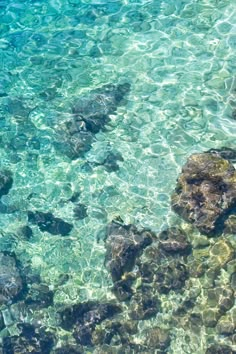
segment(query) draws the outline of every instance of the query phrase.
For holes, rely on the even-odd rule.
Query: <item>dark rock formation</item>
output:
[[[174,257],[162,252],[155,243],[145,250],[144,256],[142,261],[138,264],[139,266],[140,273],[143,282],[148,284],[152,284],[153,289],[157,289],[159,293],[163,293],[168,294],[171,290],[178,291],[184,287],[185,283],[189,276],[188,268],[180,257]]]
[[[33,232],[31,228],[27,225],[23,226],[19,228],[17,233],[18,235],[19,236],[23,238],[28,240],[33,236]]]
[[[223,159],[230,160],[232,162],[236,162],[236,150],[231,148],[223,147],[219,149],[210,149],[207,153],[215,154],[216,155],[223,158]]]
[[[156,295],[153,294],[153,289],[149,286],[142,286],[136,293],[133,297],[132,297],[130,309],[131,308],[130,314],[129,314],[131,319],[136,320],[143,320],[148,319],[155,316],[161,308],[160,303]]]
[[[190,157],[185,165],[179,178],[177,184],[174,194],[172,196],[172,209],[186,220],[192,223],[203,233],[210,235],[214,235],[222,231],[225,219],[236,205],[236,172],[231,162],[221,157],[214,153],[204,153],[200,154],[195,154]]]
[[[185,282],[188,278],[188,272],[186,266],[182,263],[178,261],[174,261],[176,262],[171,262],[167,265],[163,265],[159,266],[157,271],[154,277],[154,282],[157,287],[158,291],[161,293],[167,293],[171,290],[175,290],[176,291],[181,289],[185,284]]]
[[[107,233],[105,242],[106,252],[105,263],[107,268],[111,274],[112,278],[114,282],[121,280],[121,279],[125,272],[128,272],[132,270],[135,264],[136,259],[142,252],[145,247],[152,243],[154,236],[150,231],[145,229],[140,231],[133,225],[122,225],[113,221],[107,228]]]
[[[112,84],[104,86],[79,99],[78,101],[74,103],[72,110],[73,115],[71,120],[67,121],[63,128],[61,129],[60,134],[61,138],[60,141],[56,142],[56,146],[72,159],[82,156],[85,152],[89,151],[93,142],[95,134],[104,129],[106,124],[110,121],[110,115],[115,113],[118,107],[124,103],[124,99],[130,90],[130,84],[126,83],[115,85]]]
[[[56,349],[50,354],[83,354],[85,353],[83,349],[77,345],[76,346],[66,345],[68,346],[64,346]]]
[[[73,328],[73,333],[76,340],[79,344],[87,346],[92,344],[92,335],[97,325],[107,319],[112,317],[117,314],[121,312],[120,306],[110,303],[102,303],[91,301],[79,304],[65,309],[60,312],[61,324],[62,328],[68,330]]]
[[[188,242],[187,237],[183,231],[178,228],[174,227],[165,230],[159,234],[159,241],[160,239],[159,247],[166,252],[176,254],[174,253],[182,254],[186,254],[190,253],[191,249],[191,245],[189,241]]]
[[[19,272],[16,266],[16,262],[14,258],[14,257],[0,253],[0,305],[9,303],[9,302],[13,301],[18,294],[19,294],[22,289],[22,280]]]
[[[18,325],[21,329],[21,334],[18,336],[8,336],[3,338],[3,344],[2,342],[3,350],[3,354],[30,354],[28,353],[37,354],[50,354],[54,343],[54,338],[53,334],[49,332],[42,328],[38,329],[34,328],[35,327],[27,323]]]
[[[133,321],[122,321],[114,320],[110,321],[108,320],[103,322],[100,326],[97,326],[97,327],[93,334],[93,341],[94,345],[102,345],[107,344],[111,345],[114,340],[114,344],[122,344],[122,346],[130,343],[130,336],[136,333],[137,333],[138,329],[137,322]]]
[[[30,308],[33,309],[45,308],[52,305],[53,303],[53,296],[54,294],[52,290],[50,290],[48,286],[41,283],[33,283],[30,287],[27,294],[25,298],[25,305]]]
[[[56,217],[51,213],[45,213],[37,211],[33,212],[29,211],[28,214],[28,221],[34,224],[38,225],[39,229],[43,232],[47,231],[48,232],[53,235],[60,235],[65,236],[69,234],[73,227],[74,226],[70,224],[61,219]]]
[[[8,194],[8,193],[12,186],[13,182],[13,180],[11,172],[6,170],[7,171],[0,171],[0,197],[2,197],[4,195]]]
[[[115,113],[119,105],[121,105],[124,98],[130,91],[130,84],[124,83],[125,84],[112,85],[114,84],[106,85],[90,94],[88,97],[84,97],[79,100],[74,104],[73,109],[73,113],[75,116],[75,121],[77,128],[84,127],[86,131],[90,131],[94,134],[98,133],[110,120],[109,115]]]
[[[214,344],[207,348],[206,353],[207,354],[236,354],[236,351],[231,348],[230,346],[221,344]]]

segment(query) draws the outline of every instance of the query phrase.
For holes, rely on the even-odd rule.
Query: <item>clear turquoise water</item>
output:
[[[96,1],[62,0],[38,1],[2,0],[0,4],[1,21],[0,26],[0,102],[1,107],[0,126],[0,167],[13,171],[14,184],[8,195],[2,197],[2,202],[15,211],[0,214],[0,251],[13,251],[23,264],[28,265],[55,291],[54,304],[70,304],[91,299],[112,298],[110,277],[104,266],[104,244],[97,241],[107,223],[119,215],[126,224],[133,223],[141,227],[147,227],[157,232],[176,222],[180,222],[170,209],[170,196],[181,168],[190,154],[224,146],[235,148],[236,121],[231,117],[236,105],[235,61],[236,49],[236,5],[233,0],[149,1]],[[70,106],[76,99],[105,84],[125,82],[132,84],[126,105],[118,107],[117,112],[112,115],[107,131],[97,133],[92,148],[84,157],[71,161],[63,152],[56,149],[54,144],[59,128],[71,115]],[[28,210],[50,212],[75,226],[69,236],[65,238],[41,232],[37,226],[33,226],[33,236],[30,241],[17,237],[17,230],[27,223]],[[200,336],[195,337],[189,330],[190,344],[186,338],[185,329],[172,327],[172,343],[168,353],[204,353],[207,346],[209,333],[203,328]],[[109,148],[122,155],[124,161],[118,161],[119,171],[108,172],[100,163]],[[75,192],[80,192],[79,201],[87,206],[88,217],[76,221],[73,212],[74,205],[69,200]],[[157,319],[162,323],[168,322],[168,314],[179,301],[178,294],[172,294],[166,301],[166,312]],[[44,325],[55,326],[54,308],[44,310]],[[70,280],[63,285],[57,285],[60,274],[70,274]],[[156,323],[154,319],[139,325],[146,327]],[[13,324],[8,327],[14,334],[16,330]]]

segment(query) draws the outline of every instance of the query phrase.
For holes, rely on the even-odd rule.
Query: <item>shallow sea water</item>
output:
[[[170,196],[175,187],[176,180],[188,156],[194,153],[224,146],[235,148],[236,122],[232,117],[236,104],[236,3],[232,0],[204,0],[128,1],[31,0],[1,0],[0,5],[1,20],[0,27],[0,64],[1,68],[0,85],[0,168],[12,170],[14,183],[8,195],[3,196],[1,200],[7,207],[7,212],[0,213],[0,251],[13,252],[22,264],[30,266],[33,272],[40,274],[42,281],[54,290],[54,306],[61,304],[69,305],[90,299],[114,298],[110,290],[112,282],[104,264],[105,251],[103,239],[105,226],[115,218],[120,217],[126,224],[133,223],[139,227],[146,227],[158,233],[174,223],[182,223],[182,227],[188,227],[170,209]],[[54,142],[59,127],[71,115],[70,106],[76,99],[107,84],[115,84],[129,82],[131,88],[125,104],[118,107],[106,129],[96,134],[92,147],[83,157],[72,160],[55,147]],[[27,224],[27,212],[36,210],[50,212],[75,226],[69,236],[52,235],[31,224],[33,235],[30,241],[17,236],[17,229]],[[202,354],[217,335],[203,327],[198,336],[180,326],[171,328],[171,345],[167,353],[186,353]],[[166,325],[173,310],[181,299],[181,295],[173,293],[166,298],[163,294],[164,311],[155,318],[139,322],[140,329],[152,326],[156,323]],[[123,161],[118,161],[119,169],[110,172],[101,163],[108,150],[121,154]],[[87,207],[87,217],[80,220],[76,219],[73,212],[74,206],[70,199],[78,191],[80,202]],[[53,306],[40,311],[40,322],[49,327],[56,326],[55,311]],[[61,286],[58,281],[63,274],[69,274],[69,280]],[[10,322],[8,327],[11,334],[18,333],[15,324]],[[221,338],[222,343],[227,343],[227,338]],[[151,347],[149,353],[155,353]]]

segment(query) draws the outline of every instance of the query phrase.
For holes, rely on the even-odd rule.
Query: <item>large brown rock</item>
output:
[[[106,238],[105,242],[106,252],[105,263],[106,267],[111,274],[114,283],[121,280],[125,272],[130,272],[133,268],[135,264],[137,257],[141,255],[144,248],[151,244],[155,236],[151,231],[144,229],[140,231],[133,225],[122,225],[113,221],[112,223],[108,225]]]
[[[236,172],[234,167],[231,162],[223,158],[219,154],[211,153],[201,153],[190,156],[187,162],[184,166],[178,179],[176,189],[172,196],[172,207],[174,211],[186,220],[192,223],[203,233],[209,235],[214,235],[221,232],[224,226],[224,221],[236,205]]]

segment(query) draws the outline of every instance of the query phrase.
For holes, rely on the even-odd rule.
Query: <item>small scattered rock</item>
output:
[[[73,227],[73,225],[68,223],[61,219],[56,217],[51,213],[45,213],[37,211],[33,212],[29,211],[28,214],[28,221],[34,224],[38,225],[39,229],[43,232],[47,231],[49,233],[53,235],[60,235],[64,236],[68,235],[71,231]]]

